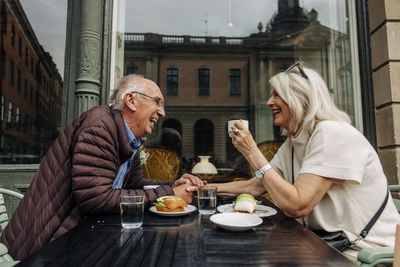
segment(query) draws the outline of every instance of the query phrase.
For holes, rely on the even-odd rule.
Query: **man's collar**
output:
[[[124,120],[124,122],[128,139],[128,141],[133,149],[138,149],[138,148],[141,144],[141,142],[139,138],[136,138]]]

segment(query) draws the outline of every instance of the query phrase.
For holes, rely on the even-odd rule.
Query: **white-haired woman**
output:
[[[351,242],[360,238],[360,233],[381,207],[383,211],[367,235],[351,247],[357,249],[372,246],[394,246],[396,224],[400,223],[400,217],[388,192],[386,178],[376,152],[364,136],[350,124],[350,120],[347,114],[336,107],[324,81],[316,71],[304,67],[297,63],[271,78],[271,96],[267,102],[273,113],[275,126],[280,126],[287,138],[270,163],[262,154],[250,133],[241,122],[236,122],[233,128],[233,144],[244,156],[252,168],[256,170],[256,177],[246,182],[226,184],[218,187],[219,192],[240,193],[246,191],[258,196],[266,190],[279,208],[289,217],[300,218],[304,224],[313,230],[324,230],[329,232],[342,231]]]

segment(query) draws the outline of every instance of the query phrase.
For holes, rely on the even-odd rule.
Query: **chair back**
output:
[[[144,147],[141,153],[142,167],[143,172],[145,177],[150,179],[162,181],[172,181],[176,179],[179,174],[182,164],[182,160],[178,153],[168,148],[164,147]]]
[[[264,141],[260,143],[257,145],[260,150],[265,157],[268,161],[271,161],[274,156],[277,152],[282,144],[282,142],[280,142],[272,140],[267,140],[269,141]],[[254,175],[254,171],[256,170],[251,169],[251,173],[253,177]]]
[[[1,229],[4,229],[8,223],[9,219],[9,215],[7,212],[7,207],[4,195],[12,197],[15,200],[19,202],[23,197],[23,194],[7,189],[3,188],[0,188],[0,221]],[[11,206],[12,205],[8,205],[10,208]]]

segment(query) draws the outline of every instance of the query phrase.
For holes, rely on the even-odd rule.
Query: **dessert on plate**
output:
[[[235,212],[251,213],[255,213],[256,209],[257,202],[258,202],[252,195],[248,194],[240,194],[236,199],[233,205],[233,208]]]

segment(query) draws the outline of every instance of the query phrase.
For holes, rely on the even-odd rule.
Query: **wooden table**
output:
[[[292,219],[288,219],[280,212],[276,215],[264,218],[263,224],[251,230],[244,232],[230,232],[215,227],[207,216],[201,215],[196,211],[189,215],[178,217],[163,217],[149,212],[145,213],[143,227],[137,230],[126,230],[121,228],[119,216],[108,216],[87,218],[82,223],[19,264],[18,266],[161,266],[277,266],[309,265],[318,266],[357,266],[337,251],[329,246],[308,230]],[[265,204],[272,205],[264,199]]]

